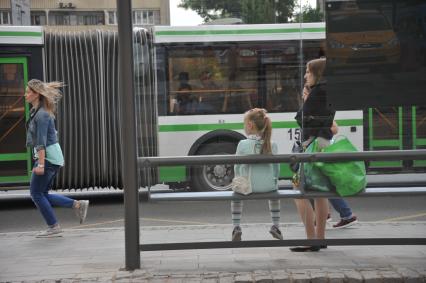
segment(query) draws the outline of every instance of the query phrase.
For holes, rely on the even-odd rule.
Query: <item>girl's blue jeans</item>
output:
[[[56,194],[49,194],[49,190],[50,190],[53,184],[55,178],[60,168],[60,166],[52,164],[46,160],[45,162],[44,175],[37,175],[33,173],[32,174],[30,185],[30,191],[31,197],[33,201],[41,213],[47,225],[51,226],[57,224],[57,220],[54,212],[52,206],[58,206],[62,207],[73,208],[74,200],[64,196]],[[34,166],[37,166],[38,162],[36,160]]]

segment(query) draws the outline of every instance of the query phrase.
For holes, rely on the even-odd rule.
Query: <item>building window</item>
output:
[[[73,26],[78,25],[102,25],[105,23],[104,18],[104,12],[51,12],[49,15],[49,25],[69,25]]]
[[[35,25],[39,26],[46,25],[46,16],[44,12],[31,12],[31,25]]]
[[[108,14],[108,24],[111,25],[117,25],[117,12],[115,11],[109,11]]]
[[[133,13],[133,24],[136,25],[157,25],[161,23],[160,14],[160,10],[135,10]]]
[[[10,12],[8,11],[0,11],[0,25],[10,25],[11,23]]]

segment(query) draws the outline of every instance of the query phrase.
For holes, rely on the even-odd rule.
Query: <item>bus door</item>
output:
[[[26,183],[29,181],[31,168],[31,155],[29,150],[26,146],[26,132],[25,123],[28,118],[29,112],[23,95],[28,78],[27,76],[28,72],[27,57],[0,57],[0,185],[9,184]]]
[[[394,107],[372,108],[368,109],[368,138],[369,150],[395,150],[422,149],[426,148],[426,111],[425,107],[412,106],[414,107]],[[399,171],[412,171],[417,167],[425,167],[426,162],[418,160],[412,161],[372,161],[368,164],[371,171],[385,169]]]

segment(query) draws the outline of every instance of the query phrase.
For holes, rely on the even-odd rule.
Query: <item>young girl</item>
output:
[[[277,145],[271,141],[272,128],[272,124],[265,109],[254,108],[246,112],[244,118],[244,128],[248,138],[240,141],[237,148],[236,155],[263,154],[277,154]],[[238,164],[234,166],[235,176],[247,176],[251,185],[253,193],[259,193],[275,191],[278,189],[279,163],[269,164],[262,164]],[[232,234],[232,241],[241,241],[242,230],[240,226],[243,204],[241,200],[233,200],[231,204],[232,220],[234,228]],[[283,239],[279,226],[280,218],[280,199],[269,200],[269,206],[273,224],[269,232],[277,239]]]

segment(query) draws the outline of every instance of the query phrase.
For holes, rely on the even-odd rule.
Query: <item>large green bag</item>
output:
[[[347,162],[315,162],[314,167],[318,168],[324,175],[328,176],[331,182],[336,188],[336,193],[343,197],[354,195],[365,189],[367,183],[365,163],[362,161],[349,161]],[[355,146],[345,137],[342,137],[330,145],[322,149],[322,152],[356,152],[357,150]]]
[[[334,187],[327,176],[321,172],[314,162],[304,163],[303,165],[304,171],[305,189],[308,190],[322,191],[326,192],[331,191],[335,191]],[[313,153],[318,152],[318,144],[316,138],[307,148],[305,151],[307,153]]]

